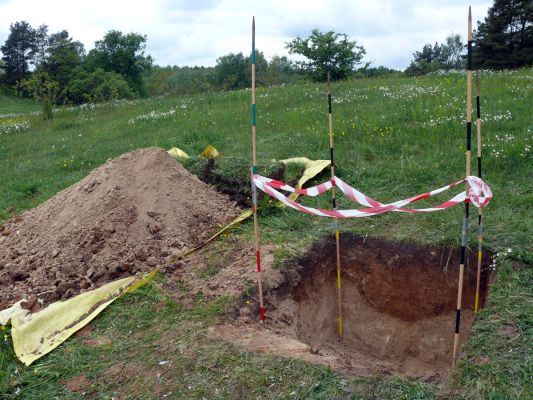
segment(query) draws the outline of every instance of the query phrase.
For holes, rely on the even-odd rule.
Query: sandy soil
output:
[[[93,171],[82,181],[57,194],[53,198],[3,225],[0,229],[0,309],[6,308],[21,298],[28,298],[27,308],[36,309],[53,301],[69,298],[81,292],[92,289],[112,280],[153,269],[156,265],[163,265],[174,256],[201,243],[220,227],[228,223],[240,213],[236,204],[188,172],[161,148],[147,148],[131,152],[109,161]]]
[[[286,263],[281,270],[282,278],[268,288],[266,294],[267,320],[260,324],[254,311],[257,306],[255,300],[242,303],[235,310],[233,322],[210,329],[211,336],[224,338],[252,350],[293,357],[330,366],[352,375],[369,375],[379,371],[385,373],[398,373],[431,381],[439,381],[449,373],[451,365],[451,352],[454,334],[458,270],[458,252],[449,248],[435,247],[343,235],[341,244],[343,336],[339,338],[338,317],[338,296],[334,240],[323,240],[316,243],[302,258]],[[475,288],[475,271],[471,267],[465,278],[462,319],[461,342],[468,337],[472,325]],[[482,276],[481,307],[488,289],[489,273],[484,272]],[[471,265],[475,265],[475,258],[471,258]]]

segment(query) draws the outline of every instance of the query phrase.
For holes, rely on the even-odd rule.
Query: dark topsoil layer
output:
[[[355,282],[358,290],[366,300],[381,312],[387,313],[405,321],[413,322],[420,319],[439,315],[444,312],[456,311],[458,277],[459,273],[460,249],[446,246],[426,246],[411,242],[404,242],[345,234],[341,234],[340,249],[342,280],[349,282]],[[303,257],[286,262],[282,267],[282,271],[286,277],[285,284],[275,290],[279,294],[298,293],[306,282],[314,282],[318,273],[326,279],[332,279],[335,289],[337,283],[336,260],[336,248],[334,236],[315,242]],[[477,253],[469,251],[463,285],[462,308],[473,310],[474,306],[477,268]],[[485,251],[480,284],[480,307],[483,307],[490,280],[490,264],[492,257],[491,252]]]
[[[457,290],[459,270],[459,249],[440,246],[423,246],[418,244],[362,237],[345,234],[341,236],[341,291],[343,319],[343,338],[339,341],[338,316],[338,297],[335,240],[331,238],[317,241],[303,257],[289,261],[282,267],[282,283],[265,294],[267,319],[264,326],[277,334],[291,336],[309,345],[312,353],[323,357],[324,363],[354,374],[371,374],[378,370],[388,373],[399,373],[428,380],[438,380],[447,375],[450,369],[457,300]],[[462,309],[461,341],[468,337],[473,321],[473,312],[475,297],[477,261],[475,253],[470,253],[464,277]],[[490,282],[490,254],[486,254],[481,276],[480,306],[483,307]],[[321,362],[319,356],[315,361]]]
[[[26,306],[34,310],[53,301],[69,298],[77,294],[100,286],[112,280],[151,270],[157,265],[164,264],[174,256],[199,244],[239,214],[238,206],[226,196],[218,192],[187,171],[163,150],[158,148],[147,148],[128,153],[109,161],[93,171],[82,181],[57,194],[46,202],[4,224],[0,229],[0,311],[22,298],[30,299]]]

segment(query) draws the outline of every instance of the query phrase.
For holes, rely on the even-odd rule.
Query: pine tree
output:
[[[464,59],[463,55],[464,51],[461,36],[457,34],[452,34],[446,37],[445,43],[439,44],[437,41],[434,45],[428,44],[424,45],[422,51],[416,51],[413,55],[414,58],[405,71],[407,75],[413,76],[426,74],[434,71],[441,70],[459,69],[465,67]]]
[[[10,33],[4,45],[0,47],[3,57],[4,64],[3,68],[5,73],[1,79],[10,86],[16,84],[17,89],[17,93],[20,97],[21,91],[21,82],[30,75],[29,65],[36,48],[36,35],[35,30],[31,27],[29,23],[25,21],[16,22],[10,26]]]
[[[59,90],[59,95],[58,100],[62,101],[64,92],[72,78],[73,74],[73,70],[81,64],[85,53],[84,47],[82,43],[78,41],[74,41],[69,35],[68,31],[64,30],[49,36],[44,58],[38,69],[39,72],[45,72],[50,79],[57,82]]]
[[[495,0],[493,5],[488,11],[488,15],[483,23],[478,22],[478,28],[474,38],[474,64],[479,68],[493,68],[497,69],[508,68],[516,68],[533,65],[533,2],[529,0]]]

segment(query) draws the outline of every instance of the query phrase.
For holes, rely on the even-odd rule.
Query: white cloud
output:
[[[467,12],[467,3],[459,0],[438,1],[422,0],[415,2],[406,0],[390,1],[341,0],[301,1],[274,0],[254,1],[232,0],[167,0],[151,1],[127,0],[76,2],[64,0],[0,0],[0,43],[3,44],[9,33],[9,23],[26,19],[34,28],[44,23],[49,26],[51,32],[67,29],[74,39],[82,41],[89,50],[108,30],[115,29],[125,32],[137,32],[148,36],[147,51],[159,65],[214,65],[218,57],[231,52],[250,53],[251,16],[256,15],[257,27],[257,47],[268,56],[287,54],[284,43],[297,36],[306,37],[313,28],[345,33],[366,47],[368,59],[374,61],[376,65],[403,68],[407,66],[414,51],[419,50],[426,43],[442,42],[449,33],[458,33],[465,37]],[[475,20],[483,20],[492,0],[471,0],[475,27]]]

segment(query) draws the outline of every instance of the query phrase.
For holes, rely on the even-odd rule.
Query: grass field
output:
[[[6,116],[4,114],[23,113],[28,113],[38,111],[40,111],[40,106],[36,103],[25,98],[20,98],[15,96],[7,95],[0,93],[0,117]]]
[[[434,398],[497,399],[531,399],[533,319],[532,267],[533,263],[532,166],[533,126],[531,116],[533,69],[499,73],[481,72],[481,92],[484,177],[496,195],[485,212],[487,247],[498,254],[496,268],[499,275],[490,293],[488,306],[479,315],[459,366],[448,382],[437,385],[398,377],[376,376],[369,378],[348,379],[328,369],[295,361],[251,354],[204,337],[206,326],[223,317],[229,300],[224,297],[210,304],[200,300],[192,311],[163,297],[156,284],[126,298],[105,311],[96,322],[93,336],[103,332],[113,340],[110,346],[90,349],[75,338],[27,369],[20,365],[9,350],[9,334],[0,346],[0,393],[7,398],[83,398],[68,391],[62,383],[83,371],[87,374],[100,398],[111,398],[120,385],[131,385],[132,398],[158,398],[171,391],[171,398],[353,398],[430,399]],[[61,109],[47,122],[31,112],[38,106],[0,97],[0,222],[39,204],[80,179],[109,158],[142,146],[178,147],[190,154],[198,154],[209,143],[225,156],[217,165],[224,174],[246,178],[251,158],[250,91],[240,91],[179,98],[172,97]],[[466,82],[464,74],[451,73],[417,78],[392,78],[349,81],[333,84],[333,103],[336,163],[339,177],[383,203],[439,187],[464,177]],[[258,90],[258,159],[262,166],[272,165],[272,160],[298,156],[320,159],[329,158],[325,87],[316,83]],[[458,245],[462,212],[461,207],[443,212],[412,216],[389,214],[369,219],[341,221],[341,231],[432,244]],[[290,257],[317,238],[330,233],[331,223],[285,209],[266,209],[260,219],[263,242],[283,244],[277,258]],[[159,383],[162,393],[153,393],[154,382],[110,378],[103,372],[128,361],[153,372],[160,367],[158,362],[170,358],[173,366]],[[233,234],[251,237],[251,223],[244,224]],[[328,209],[328,197],[304,201]],[[351,205],[341,200],[341,209]],[[512,328],[516,335],[504,334]],[[474,135],[473,160],[476,150]]]

